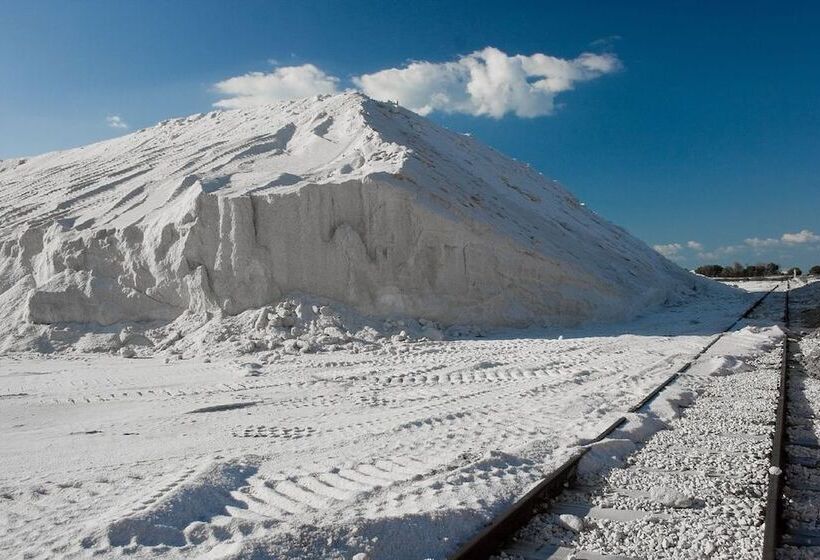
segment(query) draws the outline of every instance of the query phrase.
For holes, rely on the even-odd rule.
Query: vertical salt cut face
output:
[[[449,324],[522,325],[535,322],[562,325],[622,318],[693,288],[696,280],[631,236],[582,207],[572,195],[525,164],[518,163],[468,137],[450,132],[407,110],[353,93],[294,101],[250,109],[208,113],[169,121],[116,139],[68,151],[0,163],[0,304],[8,324],[86,322],[108,325],[124,321],[169,322],[184,312],[233,314],[271,304],[294,292],[341,302],[368,316],[407,315]]]

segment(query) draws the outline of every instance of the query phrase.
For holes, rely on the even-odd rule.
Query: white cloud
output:
[[[780,238],[749,238],[745,240],[745,244],[755,249],[759,249],[802,244],[810,244],[820,242],[820,236],[807,229],[794,233],[783,233]]]
[[[283,100],[337,92],[338,78],[329,75],[312,64],[305,64],[300,66],[281,67],[267,73],[254,72],[220,81],[215,86],[216,91],[229,97],[216,101],[215,106],[230,109],[261,105]]]
[[[759,238],[755,237],[745,239],[742,245],[735,245],[721,246],[711,251],[700,251],[697,255],[697,259],[715,261],[728,258],[734,255],[757,255],[757,258],[771,257],[776,254],[780,261],[790,257],[782,253],[785,248],[789,254],[788,248],[793,248],[797,245],[809,245],[812,251],[815,244],[820,244],[820,236],[807,229],[794,233],[783,233],[779,238]],[[693,242],[688,242],[687,246],[694,248]]]
[[[728,246],[722,246],[718,247],[712,251],[698,253],[697,258],[701,260],[710,260],[712,261],[719,260],[743,251],[746,248],[742,245],[730,245]]]
[[[748,238],[744,240],[745,244],[753,248],[758,249],[772,247],[776,246],[780,244],[780,240],[772,238]]]
[[[788,244],[803,244],[820,242],[820,236],[807,229],[804,229],[796,233],[784,233],[781,237],[781,242]]]
[[[438,63],[422,61],[413,62],[402,68],[390,68],[352,78],[353,84],[365,94],[379,100],[396,100],[403,106],[424,115],[437,111],[500,118],[510,112],[524,118],[548,115],[553,112],[555,95],[573,88],[576,83],[586,81],[620,70],[621,61],[613,54],[584,53],[573,59],[564,59],[537,53],[530,55],[509,55],[496,48],[488,47],[448,62]],[[280,67],[270,72],[255,72],[230,78],[215,84],[215,90],[226,97],[214,103],[217,107],[232,108],[252,106],[288,99],[338,92],[340,80],[311,64]]]
[[[591,42],[590,46],[600,49],[608,50],[612,49],[616,42],[621,40],[622,36],[616,34],[603,37],[598,39]]]
[[[128,124],[118,115],[111,115],[106,117],[106,121],[109,127],[117,129],[125,129],[129,128]]]
[[[678,256],[683,247],[680,243],[672,243],[668,244],[663,244],[653,245],[653,248],[664,256],[668,258],[674,258]]]
[[[671,243],[654,245],[653,248],[666,257],[675,260],[679,260],[685,257],[683,253],[687,253],[691,254],[689,250],[698,251],[703,251],[703,245],[699,242],[691,240],[684,243]]]
[[[554,107],[554,98],[557,93],[572,89],[577,82],[587,81],[621,69],[621,63],[615,55],[584,53],[574,59],[568,60],[537,53],[529,56],[519,55],[510,56],[496,48],[488,47],[449,62],[437,63],[423,61],[413,62],[403,68],[391,68],[353,78],[354,84],[370,97],[381,100],[396,100],[402,105],[423,115],[438,111],[499,118],[511,112],[520,117],[533,117],[552,114]]]
[[[700,243],[693,241],[686,242],[686,247],[697,251],[696,257],[701,261],[723,261],[733,258],[776,258],[782,261],[791,258],[791,250],[802,245],[812,252],[820,242],[820,236],[807,228],[795,233],[784,233],[779,237],[760,238],[756,237],[744,239],[743,244],[720,246],[712,250],[705,251]],[[680,248],[675,251],[674,247],[680,247],[682,244],[669,244],[661,247],[672,247],[676,254],[675,258],[680,259],[686,256],[680,254]],[[663,253],[658,246],[654,248]]]

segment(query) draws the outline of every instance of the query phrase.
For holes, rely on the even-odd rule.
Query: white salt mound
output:
[[[421,318],[444,325],[463,324],[490,326],[541,324],[563,325],[622,319],[704,284],[619,228],[594,215],[556,183],[468,137],[450,132],[411,112],[352,92],[242,110],[219,111],[172,120],[113,140],[31,158],[0,161],[0,315],[0,350],[23,349],[48,350],[75,343],[76,327],[61,339],[54,332],[79,323],[94,331],[127,324],[142,330],[161,327],[184,316],[223,317],[272,306],[298,292],[338,302],[365,316]],[[265,329],[271,318],[268,310],[258,312],[256,328]]]

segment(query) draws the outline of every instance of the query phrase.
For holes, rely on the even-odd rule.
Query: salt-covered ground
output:
[[[505,558],[572,558],[573,551],[604,555],[608,558],[638,558],[668,560],[709,558],[731,560],[760,558],[763,538],[763,511],[765,507],[781,350],[768,331],[744,331],[724,338],[661,396],[673,397],[674,407],[662,398],[642,413],[631,415],[630,422],[589,451],[592,470],[582,460],[579,479],[573,489],[562,494],[550,507],[550,512],[537,516],[500,557]],[[715,358],[727,352],[721,345],[744,343],[760,349],[763,336],[768,352],[739,361]]]
[[[392,338],[365,350],[282,356],[274,364],[262,363],[253,356],[165,361],[158,357],[134,359],[74,353],[49,356],[14,354],[0,360],[0,557],[268,558],[442,559],[523,493],[586,437],[592,436],[693,355],[735,319],[756,296],[730,295],[694,300],[624,324],[573,331],[509,331],[489,333],[484,338],[408,343]],[[762,315],[754,328],[741,324],[705,357],[706,367],[725,368],[761,353],[780,332]]]
[[[664,559],[756,559],[762,554],[764,515],[784,332],[777,328],[745,329],[724,337],[660,394],[658,399],[639,413],[627,415],[629,422],[599,443],[593,444],[580,463],[578,480],[512,538],[496,558],[539,560],[641,558]],[[817,430],[812,425],[820,404],[816,372],[818,360],[816,327],[820,326],[820,284],[796,280],[780,286],[790,288],[791,348],[796,352],[790,361],[786,485],[784,508],[786,531],[778,558],[818,558],[818,547],[791,546],[816,533],[818,519],[817,480]],[[785,301],[782,293],[774,293],[747,320],[761,327],[782,315]],[[725,346],[741,343],[768,351],[747,353],[740,359],[730,357],[734,352]],[[761,345],[753,339],[773,334],[780,340]],[[759,289],[766,289],[770,284],[756,283]]]

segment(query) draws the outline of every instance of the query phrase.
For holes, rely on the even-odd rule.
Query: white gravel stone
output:
[[[570,514],[561,514],[559,517],[560,522],[563,527],[577,533],[582,531],[584,527],[584,520],[577,516]]]

